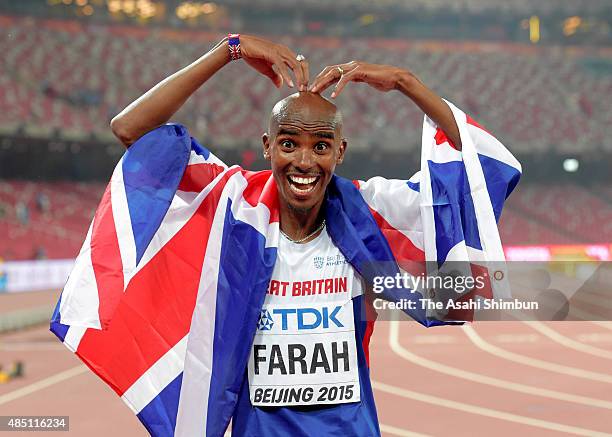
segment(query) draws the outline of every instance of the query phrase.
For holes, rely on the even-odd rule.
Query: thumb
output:
[[[255,61],[249,60],[248,63],[259,72],[264,75],[271,79],[271,80],[276,87],[279,88],[283,85],[283,79],[281,75],[273,69],[271,64],[259,60]]]
[[[284,82],[282,76],[271,68],[269,68],[270,72],[271,73],[267,74],[266,74],[272,81],[277,88],[281,88]]]

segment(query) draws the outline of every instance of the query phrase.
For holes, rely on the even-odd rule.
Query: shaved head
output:
[[[272,172],[278,188],[283,220],[292,220],[299,216],[314,222],[322,204],[326,189],[334,173],[337,164],[341,164],[348,143],[342,135],[342,116],[336,105],[318,94],[309,92],[300,92],[287,97],[276,104],[271,112],[269,132],[262,135],[264,157],[270,161]]]
[[[279,125],[289,121],[289,123],[296,122],[307,125],[322,125],[332,129],[340,134],[342,129],[342,115],[336,105],[327,99],[316,93],[306,92],[299,92],[291,95],[277,102],[273,108],[271,114],[269,124],[270,133],[273,135],[277,132]]]

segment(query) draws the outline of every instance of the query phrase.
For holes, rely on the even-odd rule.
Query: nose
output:
[[[308,148],[300,149],[296,155],[296,159],[294,163],[295,167],[299,170],[303,172],[307,172],[312,169],[315,163],[315,159],[314,152],[311,150],[306,149]]]

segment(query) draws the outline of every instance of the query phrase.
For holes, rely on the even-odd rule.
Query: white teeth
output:
[[[290,181],[295,183],[302,184],[310,184],[316,181],[317,177],[310,177],[306,178],[306,177],[293,176],[289,176]]]
[[[289,184],[290,189],[296,193],[301,194],[305,194],[311,192],[314,188],[314,186],[311,187],[306,189],[300,189],[295,186],[296,185]]]

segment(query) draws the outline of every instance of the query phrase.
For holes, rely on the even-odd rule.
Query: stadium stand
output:
[[[612,124],[612,102],[600,96],[612,95],[612,54],[609,50],[568,47],[546,48],[508,43],[421,41],[363,38],[282,37],[283,42],[308,56],[312,74],[327,64],[359,58],[373,63],[393,63],[411,69],[435,90],[463,108],[518,154],[547,157],[548,153],[595,156],[600,151],[612,151],[612,139],[605,129]],[[82,151],[105,144],[116,144],[108,125],[111,117],[162,78],[199,56],[221,37],[207,32],[0,15],[0,49],[3,53],[3,67],[0,71],[0,136],[48,139],[50,151],[55,139],[69,140]],[[104,187],[102,183],[0,181],[0,234],[6,236],[0,242],[0,257],[5,259],[70,258],[76,256]],[[512,197],[501,221],[502,240],[506,245],[596,243],[612,241],[612,192],[604,183],[590,189],[574,185],[521,185]],[[189,127],[192,135],[224,156],[224,152],[238,151],[246,168],[259,157],[260,136],[267,124],[267,111],[282,94],[256,73],[230,64],[226,75],[216,77],[193,96],[175,118]],[[351,149],[364,154],[373,149],[394,154],[418,151],[423,114],[397,93],[383,96],[365,86],[353,85],[353,89],[339,98]],[[397,163],[372,160],[359,174],[391,167]],[[486,11],[488,0],[467,0],[456,5]],[[533,6],[531,0],[511,4],[515,11]],[[444,1],[415,3],[413,7],[435,7]],[[540,2],[542,9],[553,2]],[[602,7],[595,0],[590,7]],[[560,2],[560,9],[571,2]]]
[[[380,63],[397,58],[398,64],[410,68],[433,88],[465,109],[516,151],[542,153],[552,149],[574,153],[601,148],[612,151],[612,141],[605,129],[612,121],[609,99],[598,98],[612,93],[612,76],[599,74],[589,66],[589,53],[560,49],[556,50],[483,43],[458,44],[356,39],[340,43],[336,39],[286,38],[286,42],[308,55],[313,73],[325,63],[357,59]],[[180,66],[195,58],[218,40],[220,36],[196,32],[147,29],[4,17],[6,31],[0,37],[5,67],[0,74],[0,131],[6,133],[21,131],[36,137],[60,136],[75,139],[97,138],[109,140],[108,120],[119,110],[152,85]],[[239,70],[240,81],[224,81],[216,78],[189,101],[178,117],[200,138],[207,138],[216,145],[235,144],[238,140],[259,148],[259,137],[265,126],[265,113],[278,97],[271,84],[256,76],[255,72]],[[357,87],[340,100],[354,148],[382,147],[389,149],[416,147],[420,136],[420,117],[418,109],[406,104],[399,95],[381,96],[365,87]],[[603,60],[604,68],[612,69],[611,56]]]
[[[0,257],[5,259],[60,258],[72,258],[77,255],[92,218],[95,209],[104,189],[104,184],[96,183],[0,181],[0,203],[5,213],[0,215],[0,234],[8,236],[0,242]],[[519,188],[520,192],[512,196],[500,222],[502,240],[505,245],[598,243],[612,240],[612,202],[598,197],[583,188],[575,186],[557,187],[531,185]],[[46,207],[41,207],[41,199],[46,198]]]
[[[57,183],[50,182],[40,183],[28,181],[0,181],[0,203],[4,212],[0,217],[0,234],[5,236],[0,244],[0,256],[6,260],[44,258],[74,258],[77,254],[104,188],[103,184],[63,182]]]
[[[609,1],[604,0],[591,0],[584,2],[578,2],[574,0],[514,0],[510,2],[500,2],[496,0],[413,0],[409,1],[395,0],[388,0],[378,3],[367,0],[356,1],[352,0],[340,0],[334,2],[334,7],[341,8],[365,7],[372,10],[394,7],[406,11],[419,11],[461,13],[484,13],[492,11],[504,13],[531,14],[536,13],[544,14],[565,13],[599,13],[610,9]],[[330,4],[324,0],[291,0],[285,2],[287,7],[294,7],[315,6],[330,8]],[[276,3],[272,0],[268,0],[260,3],[275,7]],[[237,0],[238,4],[243,3],[248,4],[248,2]]]

